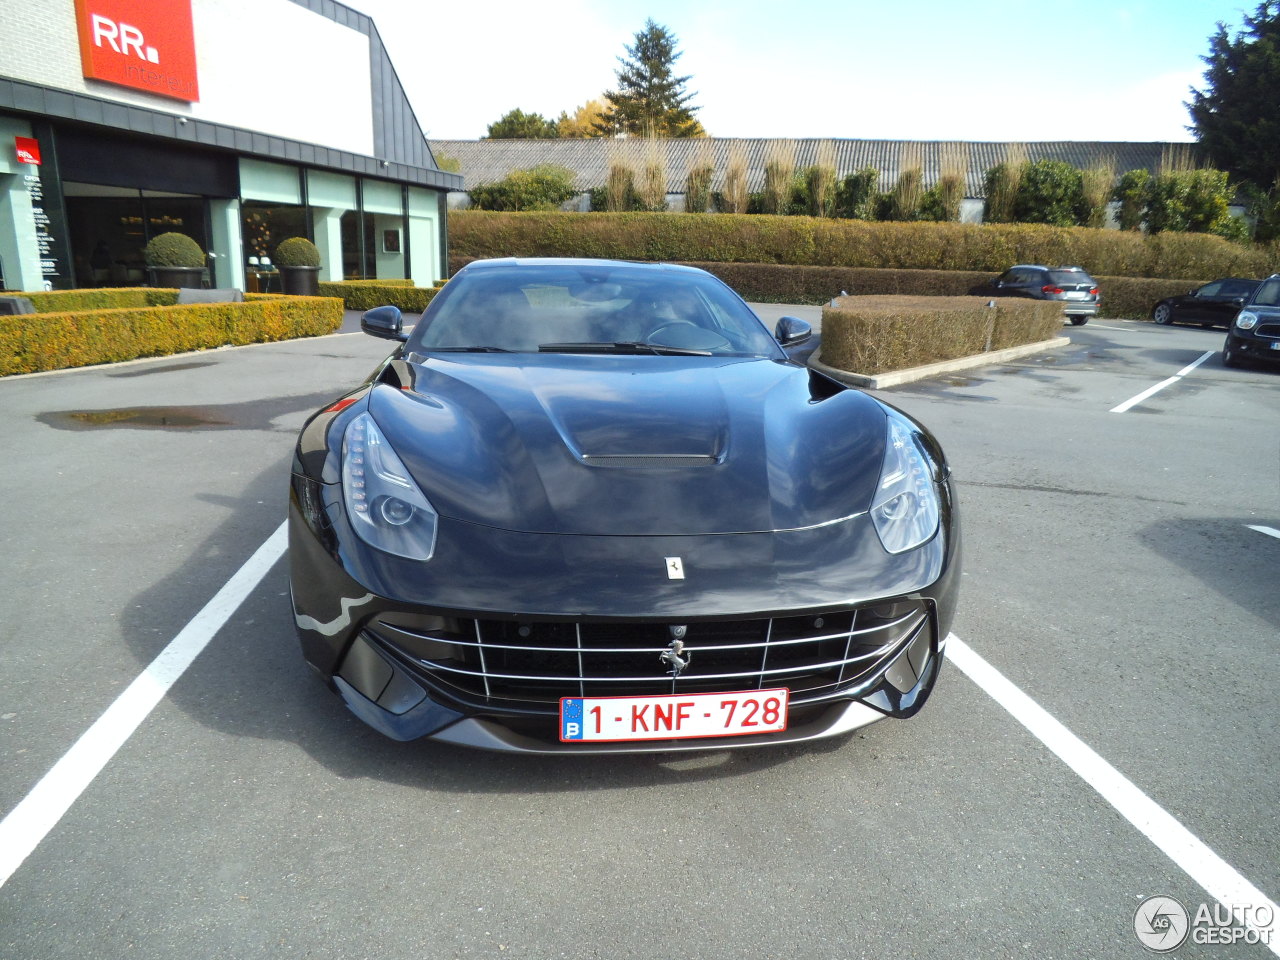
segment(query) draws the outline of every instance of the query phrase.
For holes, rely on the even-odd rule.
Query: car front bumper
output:
[[[896,558],[884,554],[870,529],[810,531],[798,536],[771,534],[672,538],[549,538],[441,523],[442,554],[462,545],[482,565],[504,555],[505,578],[479,583],[470,561],[434,565],[432,586],[412,578],[396,559],[361,548],[345,534],[341,508],[317,482],[295,475],[289,522],[292,610],[305,659],[358,717],[393,740],[427,738],[505,752],[558,753],[658,752],[734,748],[833,737],[887,716],[909,717],[921,708],[932,690],[955,605],[960,548],[949,486],[945,489],[943,526],[932,542]],[[789,729],[778,733],[723,738],[612,743],[560,743],[558,702],[561,696],[650,695],[751,690],[783,685],[792,691]],[[682,550],[692,582],[671,582],[643,583],[630,558],[636,555],[663,557]],[[687,673],[672,681],[660,660],[672,624],[685,628],[694,662]],[[611,541],[627,541],[625,554],[612,555]]]
[[[1227,343],[1242,356],[1253,360],[1280,363],[1280,337],[1260,336],[1249,334],[1242,335],[1238,328],[1232,327],[1228,333]],[[1270,327],[1274,328],[1278,325],[1273,323]]]

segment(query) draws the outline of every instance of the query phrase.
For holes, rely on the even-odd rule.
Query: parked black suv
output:
[[[1228,331],[1222,352],[1223,365],[1229,367],[1240,367],[1247,359],[1280,363],[1280,274],[1274,274],[1260,284],[1236,316]]]
[[[1260,284],[1260,279],[1222,278],[1193,289],[1187,294],[1162,299],[1153,306],[1151,317],[1158,324],[1169,324],[1177,322],[1199,323],[1206,328],[1216,325],[1228,328],[1240,309]]]
[[[981,295],[1016,296],[1064,302],[1064,315],[1075,325],[1082,325],[1097,313],[1100,300],[1098,283],[1079,266],[1046,267],[1041,265],[1014,265],[978,291]]]

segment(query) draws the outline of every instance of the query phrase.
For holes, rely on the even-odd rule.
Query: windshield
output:
[[[409,349],[422,352],[477,350],[527,352],[583,352],[678,353],[780,357],[782,353],[775,340],[739,298],[712,276],[700,273],[662,270],[640,265],[599,263],[595,264],[516,264],[460,272],[438,295],[410,340]]]

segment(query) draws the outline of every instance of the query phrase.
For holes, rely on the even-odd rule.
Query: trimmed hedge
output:
[[[829,366],[862,374],[876,374],[980,354],[1017,345],[1042,341],[1058,335],[1062,324],[1061,306],[1055,302],[1004,298],[989,308],[987,298],[910,296],[858,297],[839,297],[834,306],[823,309],[821,360]]]
[[[1122,277],[1097,277],[1102,298],[1098,316],[1106,318],[1129,319],[1140,319],[1149,318],[1157,301],[1167,297],[1184,294],[1208,280],[1177,280]]]
[[[740,263],[721,263],[701,261],[684,263],[713,273],[745,299],[758,302],[825,304],[842,291],[859,295],[881,295],[966,296],[997,274],[993,271],[959,271],[859,268]],[[1103,276],[1098,278],[1102,296],[1099,317],[1138,319],[1149,317],[1155,303],[1166,297],[1182,294],[1207,281],[1189,279],[1173,280]],[[466,264],[461,257],[450,262],[454,272]]]
[[[746,299],[761,302],[825,304],[841,291],[861,295],[901,294],[935,296],[968,296],[995,275],[991,272],[903,270],[786,266],[771,264],[723,264],[702,262],[687,264],[706,270],[721,279]],[[1102,299],[1098,316],[1108,318],[1139,319],[1149,317],[1156,302],[1164,298],[1185,293],[1207,281],[1190,279],[1156,279],[1110,276],[1098,276]]]
[[[243,303],[145,306],[43,313],[0,317],[0,376],[121,361],[223,346],[265,342],[334,333],[342,324],[343,310],[340,301],[331,298],[259,295]],[[177,296],[174,290],[150,290],[145,296]]]
[[[891,294],[937,296],[968,296],[973,289],[991,279],[996,273],[988,271],[959,271],[793,266],[762,264],[691,262],[686,265],[706,270],[721,279],[745,299],[760,302],[825,304],[843,291],[859,295],[880,295]]]
[[[773,263],[799,265],[998,272],[1017,262],[1080,265],[1096,277],[1109,276],[1175,278],[1193,276],[1265,276],[1280,267],[1280,249],[1241,246],[1212,235],[1167,233],[1150,236],[1124,231],[1042,225],[874,222],[793,216],[742,215],[668,216],[640,213],[505,213],[481,211],[449,212],[450,249],[460,258],[562,256],[655,261]]]
[[[122,288],[111,288],[18,292],[11,295],[29,298],[37,313],[128,308],[172,305],[176,303],[177,288],[126,287]]]
[[[321,296],[342,298],[346,309],[364,311],[381,305],[394,305],[406,312],[421,313],[438,291],[439,287],[424,288],[411,285],[412,281],[367,281],[320,282],[319,289]]]
[[[388,278],[384,279],[376,278],[368,279],[349,279],[341,281],[322,281],[347,284],[374,285],[410,287],[415,285],[413,280],[408,278]]]

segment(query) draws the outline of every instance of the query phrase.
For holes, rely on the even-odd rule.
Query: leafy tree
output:
[[[695,94],[686,92],[685,86],[691,76],[674,76],[674,63],[683,54],[676,49],[677,38],[664,27],[648,18],[643,30],[635,34],[635,46],[625,46],[628,58],[618,57],[621,67],[616,73],[619,89],[604,93],[608,104],[601,118],[593,125],[600,135],[609,136],[617,132],[652,137],[687,137],[706,136],[705,130],[693,115],[699,108],[688,105]]]
[[[1228,174],[1224,171],[1204,169],[1167,171],[1157,175],[1152,182],[1149,193],[1146,219],[1150,232],[1174,231],[1181,232],[1212,232],[1237,239],[1228,208],[1229,202]]]
[[[552,139],[561,137],[557,123],[549,120],[537,113],[526,114],[518,108],[510,111],[498,120],[488,126],[486,135],[483,139]]]
[[[874,219],[875,203],[879,173],[875,167],[866,167],[861,170],[846,175],[836,187],[835,215],[839,217],[866,220]]]
[[[1264,191],[1247,182],[1241,190],[1250,216],[1254,218],[1255,224],[1253,240],[1265,244],[1280,240],[1280,176],[1269,191]]]
[[[1083,193],[1083,177],[1080,169],[1066,162],[1045,159],[1028,163],[1024,168],[1014,201],[1013,217],[1017,223],[1041,223],[1059,226],[1076,226],[1086,214]]]
[[[528,169],[512,171],[507,177],[493,183],[473,187],[469,192],[472,205],[475,209],[508,211],[553,210],[576,195],[573,172],[562,167],[547,164]]]
[[[1145,217],[1150,189],[1151,173],[1145,169],[1133,169],[1123,174],[1112,196],[1120,205],[1118,216],[1120,230],[1133,231],[1140,230]]]
[[[1204,75],[1207,86],[1203,92],[1192,88],[1192,101],[1187,104],[1193,123],[1193,131],[1215,166],[1266,191],[1280,175],[1280,66],[1280,0],[1261,0],[1253,16],[1244,15],[1244,28],[1232,38],[1221,21],[1210,41],[1210,53],[1202,58],[1208,67]]]
[[[454,173],[461,173],[461,162],[459,158],[436,152],[435,157],[437,168],[442,171]]]
[[[557,121],[559,137],[569,139],[592,138],[605,136],[596,125],[602,124],[606,106],[603,98],[594,98],[577,107],[572,114],[562,111]]]

